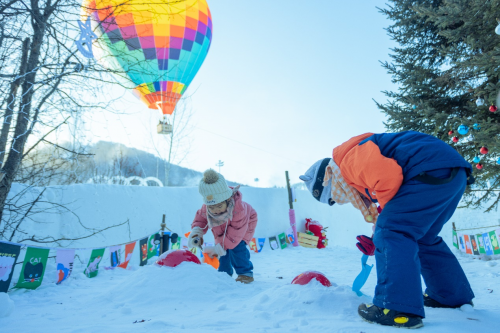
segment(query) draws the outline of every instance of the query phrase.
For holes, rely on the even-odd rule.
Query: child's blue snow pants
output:
[[[456,257],[438,234],[444,225],[452,216],[464,192],[466,184],[466,171],[462,167],[453,180],[446,184],[432,185],[411,179],[403,183],[396,195],[386,204],[377,222],[374,237],[377,274],[377,284],[373,301],[376,306],[402,312],[414,314],[424,317],[423,297],[420,274],[422,275],[427,288],[426,293],[433,299],[443,304],[453,306],[471,302],[474,296],[468,281]],[[447,168],[426,172],[431,176],[444,179],[449,177],[452,169]]]
[[[238,275],[244,275],[248,276],[253,277],[253,265],[250,259],[250,253],[246,246],[245,241],[241,241],[234,249],[230,250],[231,249],[226,250],[227,254],[219,258],[220,264],[218,270],[220,272],[225,272],[231,276],[233,275],[233,267]]]

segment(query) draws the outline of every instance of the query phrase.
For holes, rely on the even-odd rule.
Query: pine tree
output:
[[[475,185],[466,190],[465,201],[467,206],[478,208],[493,198],[494,203],[487,206],[487,211],[497,207],[500,200],[500,110],[493,112],[489,110],[490,106],[500,104],[500,81],[500,36],[494,33],[498,23],[500,0],[485,1],[481,0],[390,0],[388,7],[379,10],[393,22],[386,30],[390,37],[398,43],[398,47],[392,49],[392,61],[381,64],[393,78],[393,82],[399,86],[397,91],[384,91],[389,101],[376,104],[387,116],[386,127],[392,131],[415,130],[432,135],[452,145],[467,160],[474,166]],[[457,130],[460,125],[468,126],[468,134],[460,135]],[[489,153],[484,155],[479,152],[482,147],[487,147]],[[475,103],[479,100],[484,100],[484,105],[479,106]],[[472,162],[476,156],[481,158],[480,163]],[[451,140],[455,135],[458,139],[457,144]],[[481,164],[483,168],[478,170],[476,164]]]

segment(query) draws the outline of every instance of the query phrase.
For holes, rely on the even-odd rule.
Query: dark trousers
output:
[[[380,307],[425,317],[420,274],[422,275],[427,287],[426,292],[430,297],[443,304],[453,306],[468,303],[474,298],[470,285],[456,257],[438,234],[444,225],[452,216],[463,194],[466,184],[466,173],[462,167],[453,180],[447,184],[437,185],[426,184],[415,180],[409,180],[402,185],[397,193],[386,205],[377,222],[374,237],[377,274],[377,283],[373,303]],[[446,179],[450,176],[451,169],[440,169],[427,172],[430,176]]]
[[[226,250],[227,254],[219,258],[220,264],[218,270],[220,272],[225,272],[231,276],[233,275],[233,267],[237,274],[238,275],[244,275],[248,276],[253,277],[253,265],[250,259],[250,253],[246,246],[246,242],[242,241],[232,250]]]

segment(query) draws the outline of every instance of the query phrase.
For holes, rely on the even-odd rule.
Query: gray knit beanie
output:
[[[307,188],[311,193],[315,199],[323,203],[329,204],[331,206],[336,202],[331,199],[331,181],[325,186],[323,186],[323,180],[325,173],[326,168],[331,160],[331,158],[326,158],[316,162],[307,170],[305,174],[299,177],[305,184]]]
[[[204,204],[209,205],[214,205],[222,202],[228,199],[232,196],[233,192],[228,186],[224,177],[213,169],[209,169],[204,172],[203,177],[200,181],[199,186],[199,192],[203,199]]]

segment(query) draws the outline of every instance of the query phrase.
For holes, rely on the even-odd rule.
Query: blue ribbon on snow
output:
[[[367,265],[368,255],[363,254],[362,258],[361,259],[362,269],[361,271],[355,279],[352,286],[352,291],[356,292],[357,296],[361,296],[364,294],[359,290],[363,287],[367,280],[373,267],[373,265]]]

